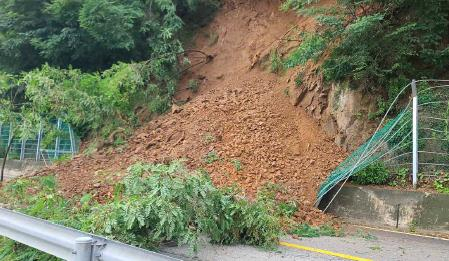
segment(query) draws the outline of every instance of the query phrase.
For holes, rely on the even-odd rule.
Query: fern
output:
[[[180,244],[187,244],[194,252],[198,250],[198,242],[201,235],[206,236],[215,244],[230,244],[241,243],[271,248],[275,247],[282,232],[281,224],[285,223],[296,209],[296,205],[289,203],[278,204],[274,198],[275,193],[261,193],[256,201],[250,201],[240,196],[235,188],[217,189],[204,171],[188,171],[180,160],[168,164],[136,164],[129,167],[127,176],[117,190],[119,194],[112,201],[102,204],[95,202],[89,194],[69,200],[58,195],[54,177],[46,177],[26,179],[20,182],[10,183],[0,192],[0,202],[8,203],[10,207],[19,210],[24,213],[46,219],[59,224],[106,236],[130,244],[148,249],[156,249],[163,241],[174,241]],[[6,256],[12,260],[21,260],[21,256],[31,257],[36,256],[40,260],[46,260],[47,256],[35,250],[1,238],[5,243],[0,246],[0,256]]]

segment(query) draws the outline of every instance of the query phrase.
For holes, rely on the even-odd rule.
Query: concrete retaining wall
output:
[[[6,161],[5,170],[5,178],[8,179],[20,176],[21,175],[28,174],[41,168],[45,166],[45,163],[40,161],[38,162],[30,160],[22,160],[24,161],[16,160],[8,160]],[[0,165],[3,161],[2,157],[0,158]]]
[[[442,231],[449,232],[449,195],[424,193],[423,192],[392,190],[379,188],[361,186],[345,185],[328,209],[328,212],[354,223],[368,225],[396,227],[410,229],[414,228],[428,230]],[[334,188],[320,203],[320,209],[325,208],[337,189]]]

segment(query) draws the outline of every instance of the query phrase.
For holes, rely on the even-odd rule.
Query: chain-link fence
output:
[[[11,148],[8,154],[8,159],[24,160],[47,161],[69,157],[73,157],[79,150],[80,140],[75,134],[71,126],[59,120],[54,123],[56,128],[56,134],[46,134],[43,130],[39,130],[37,135],[32,139],[11,139],[11,125],[6,123],[0,123],[0,158],[4,157],[6,151],[11,141]]]
[[[436,178],[449,177],[449,80],[421,80],[413,81],[401,90],[389,106],[373,136],[357,149],[331,173],[329,177],[322,185],[318,193],[317,203],[334,187],[341,182],[345,183],[349,178],[374,163],[378,162],[385,166],[392,175],[402,175],[409,176],[414,187],[419,186],[419,181],[426,177],[432,177]],[[405,176],[405,181],[409,180]]]

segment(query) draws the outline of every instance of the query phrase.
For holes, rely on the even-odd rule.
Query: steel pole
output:
[[[61,119],[58,119],[57,122],[57,129],[58,131],[55,143],[55,146],[54,159],[57,159],[59,155],[60,138],[59,130],[61,129]]]
[[[39,130],[37,140],[37,145],[35,159],[37,161],[39,161],[40,157],[40,150],[42,135],[43,133],[42,126]]]
[[[75,146],[76,146],[75,140],[75,136],[73,130],[69,124],[68,129],[69,127],[69,131],[71,146],[71,150],[70,148],[72,157],[72,159],[75,155],[75,148],[76,150]]]
[[[91,261],[92,259],[92,253],[93,239],[90,237],[80,237],[75,239],[75,252],[76,256],[75,261]]]
[[[413,156],[412,169],[412,174],[413,186],[416,190],[418,179],[418,169],[419,165],[418,158],[418,96],[417,91],[416,80],[412,80],[412,100],[413,106],[412,111],[413,109],[412,130],[412,141],[413,145],[412,152]]]
[[[20,156],[20,160],[24,160],[25,158],[25,152],[26,140],[23,138],[22,137],[21,144],[21,149]]]

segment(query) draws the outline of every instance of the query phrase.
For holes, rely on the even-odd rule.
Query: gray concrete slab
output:
[[[335,215],[354,224],[365,224],[371,226],[387,226],[394,228],[397,226],[402,229],[417,229],[449,232],[449,195],[436,193],[427,193],[419,191],[404,191],[396,189],[392,189],[364,186],[345,185],[335,199],[330,205],[327,212]],[[338,186],[324,197],[320,204],[320,208],[325,208],[328,204],[339,187]]]
[[[31,173],[45,166],[45,162],[41,161],[25,160],[19,161],[21,160],[7,160],[6,163],[4,176],[6,180],[14,178]],[[0,158],[0,163],[3,162],[3,158]]]

